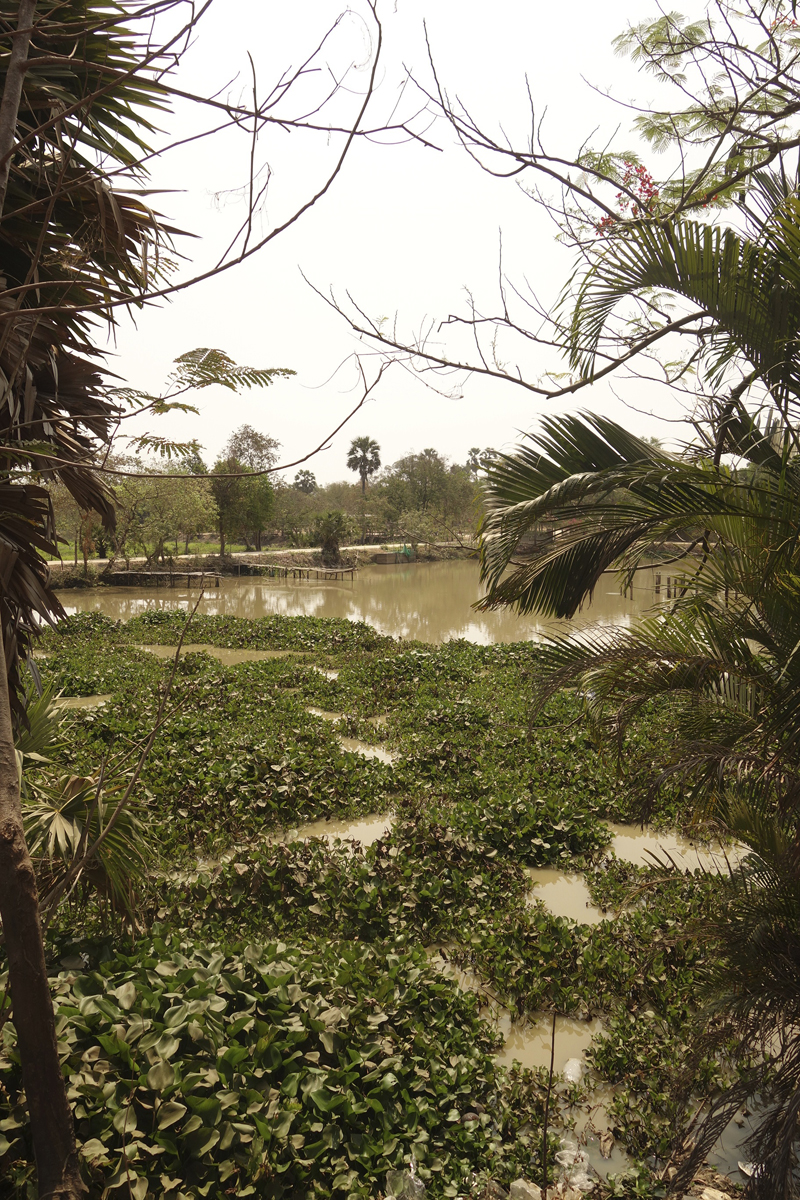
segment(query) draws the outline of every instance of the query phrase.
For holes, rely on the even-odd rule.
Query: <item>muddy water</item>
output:
[[[399,755],[355,738],[338,736],[339,745],[344,749],[381,762],[387,765],[391,765],[397,761]],[[334,724],[343,719],[343,713],[328,711],[311,706],[306,710],[310,713]],[[376,723],[382,718],[375,718]]]
[[[387,765],[391,765],[397,761],[398,755],[386,750],[381,747],[372,745],[355,738],[339,737],[339,743],[344,749],[381,762]]]
[[[337,820],[320,820],[302,825],[296,829],[286,831],[281,840],[285,841],[304,840],[317,837],[333,841],[337,838],[343,841],[348,840],[357,841],[363,846],[371,845],[389,832],[393,823],[390,817],[383,815],[373,815],[357,821]]]
[[[533,617],[520,618],[509,612],[476,613],[469,606],[482,595],[476,560],[384,566],[370,564],[362,567],[352,581],[291,581],[258,577],[244,579],[224,578],[220,587],[210,589],[200,603],[199,612],[256,618],[274,613],[364,620],[385,634],[435,643],[460,637],[481,644],[535,639],[563,627],[565,623]],[[197,590],[157,588],[104,588],[81,591],[64,591],[59,594],[67,612],[100,611],[115,619],[126,619],[148,610],[187,608],[197,600]],[[574,627],[596,624],[629,624],[635,615],[666,599],[665,574],[659,596],[655,591],[655,571],[640,571],[632,596],[621,597],[614,574],[604,575],[592,600],[570,624]]]
[[[668,600],[665,573],[659,595],[655,589],[655,571],[642,571],[632,594],[622,598],[613,575],[604,576],[592,600],[571,623],[519,617],[506,611],[478,614],[470,606],[482,593],[474,560],[437,563],[363,567],[353,581],[297,582],[258,578],[228,579],[203,597],[199,612],[255,618],[275,613],[364,620],[384,634],[434,643],[460,637],[479,644],[535,640],[558,630],[596,625],[628,625],[638,615]],[[535,1015],[525,1025],[511,1021],[511,1014],[494,1000],[469,972],[459,972],[439,957],[443,969],[455,974],[461,986],[474,988],[485,996],[485,1013],[503,1033],[506,1042],[497,1059],[505,1064],[515,1060],[532,1067],[549,1067],[552,1018],[546,1014]],[[60,593],[67,612],[101,611],[114,619],[126,619],[148,610],[187,609],[197,600],[197,590],[119,588]],[[616,856],[635,863],[652,863],[649,851],[664,859],[663,850],[684,870],[704,866],[725,869],[724,855],[675,837],[658,835],[630,826],[612,826]],[[584,879],[551,870],[531,871],[532,892],[554,913],[588,924],[611,918],[592,906]],[[318,821],[284,833],[281,841],[317,837],[351,839],[368,846],[391,829],[391,817],[377,815],[358,821]],[[600,1173],[626,1165],[618,1148],[609,1164],[601,1159],[591,1127],[601,1132],[606,1126],[605,1106],[613,1093],[602,1087],[595,1090],[587,1113],[580,1117],[576,1130]],[[557,1018],[554,1068],[560,1073],[570,1058],[582,1061],[592,1037],[601,1029],[600,1023]],[[236,651],[192,643],[184,651],[205,650],[227,664],[280,656],[289,652]],[[734,1170],[741,1131],[732,1127],[729,1147],[720,1145],[718,1163],[722,1170]],[[342,737],[348,749],[389,760],[385,750]],[[62,701],[68,708],[103,703],[106,697],[83,697]],[[147,646],[154,653],[171,658],[174,648]],[[320,710],[315,714],[335,722],[341,715]]]
[[[610,848],[618,859],[638,865],[651,866],[662,864],[683,871],[702,870],[724,872],[741,857],[744,847],[723,847],[718,844],[699,845],[676,834],[656,833],[640,826],[608,824],[614,838]],[[590,925],[615,917],[613,912],[604,913],[592,903],[588,887],[583,876],[565,873],[554,868],[539,868],[525,871],[531,882],[528,904],[539,899],[553,915],[569,918],[579,923]]]
[[[745,851],[743,847],[732,846],[724,847],[717,843],[699,844],[675,834],[663,833],[657,834],[638,826],[609,824],[608,828],[614,835],[612,846],[615,855],[620,859],[637,865],[650,866],[661,864],[668,867],[673,865],[682,872],[700,869],[708,871],[726,872],[729,864],[737,862]]]
[[[89,709],[99,707],[106,704],[112,698],[111,694],[93,695],[75,697],[61,696],[55,700],[55,704],[59,707],[65,709]]]
[[[525,1020],[515,1020],[509,1010],[502,1006],[492,992],[473,971],[457,966],[449,960],[449,947],[435,943],[427,948],[431,964],[444,974],[455,981],[462,990],[474,992],[484,1000],[483,1015],[493,1023],[503,1035],[505,1042],[497,1057],[498,1062],[509,1066],[515,1061],[528,1068],[549,1067],[551,1059],[551,1044],[553,1032],[553,1016],[547,1013],[534,1013]],[[586,1021],[556,1016],[554,1070],[560,1074],[569,1060],[581,1061],[581,1071],[585,1070],[584,1054],[596,1033],[602,1029],[602,1023],[596,1019]]]
[[[197,870],[213,869],[220,864],[234,863],[265,843],[273,845],[307,841],[313,838],[323,838],[332,844],[338,839],[343,842],[357,842],[363,847],[369,846],[389,832],[393,824],[392,817],[377,814],[364,817],[358,820],[330,820],[322,819],[295,827],[285,828],[278,833],[255,842],[235,844],[216,858],[200,858],[197,862]],[[191,872],[170,872],[170,878],[177,880],[190,877]]]
[[[553,915],[569,918],[579,923],[590,925],[598,923],[607,917],[592,904],[588,887],[582,876],[566,874],[554,868],[538,868],[525,871],[531,881],[532,889],[528,897],[528,901],[541,900]]]
[[[511,1020],[511,1015],[504,1010],[497,1021],[498,1027],[505,1037],[505,1045],[496,1060],[509,1067],[514,1060],[529,1068],[543,1067],[549,1069],[551,1052],[552,1016],[548,1014],[537,1014],[525,1024]],[[601,1032],[602,1024],[598,1019],[586,1021],[556,1016],[554,1070],[559,1074],[571,1059],[582,1063],[582,1071],[586,1070],[584,1055],[596,1033]]]
[[[309,706],[306,711],[320,718],[330,722],[335,723],[343,719],[344,713],[324,710],[314,706]]]

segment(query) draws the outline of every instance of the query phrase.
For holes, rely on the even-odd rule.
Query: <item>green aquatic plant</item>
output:
[[[628,800],[612,763],[582,721],[583,703],[575,694],[559,693],[529,722],[530,690],[542,652],[535,646],[403,645],[384,638],[375,645],[333,644],[333,630],[292,621],[283,633],[278,618],[259,631],[228,619],[210,618],[191,640],[268,650],[296,640],[293,656],[224,666],[209,653],[187,654],[174,679],[174,715],[156,738],[142,778],[153,798],[147,812],[162,855],[158,877],[149,879],[139,920],[158,920],[194,942],[236,938],[317,945],[335,933],[340,946],[369,946],[377,961],[430,943],[446,945],[448,958],[469,968],[513,1012],[530,1016],[552,1008],[578,1016],[603,1015],[606,1029],[595,1038],[598,1069],[617,1086],[616,1122],[622,1142],[637,1156],[662,1143],[680,1105],[664,1090],[691,1015],[701,963],[678,930],[700,912],[714,883],[687,878],[667,884],[604,857],[610,836],[603,820],[624,817]],[[102,669],[113,699],[101,709],[70,712],[69,761],[60,749],[32,772],[47,782],[69,770],[90,776],[104,758],[140,741],[152,725],[169,664],[136,648],[136,643],[175,644],[186,621],[159,613],[149,629],[120,627],[109,621],[65,622],[64,632],[49,633],[43,679],[90,690]],[[530,895],[522,864],[582,870],[609,920],[590,927],[555,917]],[[369,847],[329,846],[326,841],[270,845],[278,830],[323,816],[354,819],[371,813],[396,813],[394,830]],[[392,767],[341,750],[339,735],[369,736],[374,716],[381,716],[380,736],[398,758]],[[654,1012],[647,1054],[654,1074],[648,1084],[624,1016]],[[654,754],[667,721],[644,710],[630,731],[643,753]],[[81,931],[103,932],[102,909],[90,899],[81,912]],[[75,937],[75,921],[68,908],[54,917],[52,939]],[[716,1077],[705,1065],[695,1081],[703,1095]],[[338,725],[310,713],[311,707],[343,713]],[[538,1178],[531,1161],[517,1173]],[[335,680],[321,673],[336,666]]]
[[[461,1195],[475,1170],[484,1169],[505,1182],[537,1167],[538,1139],[532,1134],[541,1116],[545,1088],[531,1073],[509,1087],[492,1057],[497,1038],[477,1014],[477,1002],[428,967],[423,952],[401,949],[387,955],[365,945],[325,944],[303,949],[284,943],[212,945],[171,937],[141,942],[89,971],[63,971],[53,983],[64,1070],[77,1124],[81,1157],[91,1198],[119,1189],[143,1199],[148,1194],[279,1196],[300,1188],[308,1196],[373,1197],[383,1188],[386,1172],[414,1163],[432,1198]],[[29,1129],[13,1026],[7,1023],[0,1064],[5,1089],[0,1093],[2,1188],[22,1190],[31,1171]]]

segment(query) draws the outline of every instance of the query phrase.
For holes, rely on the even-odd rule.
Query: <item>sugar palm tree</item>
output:
[[[366,436],[352,439],[347,458],[347,467],[359,474],[362,488],[362,497],[365,493],[367,480],[381,467],[380,452],[380,447],[376,441]]]

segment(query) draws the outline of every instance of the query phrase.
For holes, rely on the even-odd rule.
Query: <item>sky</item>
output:
[[[494,179],[469,158],[444,123],[416,120],[435,149],[396,135],[359,142],[326,197],[249,261],[120,322],[108,365],[133,386],[159,392],[177,355],[200,346],[219,348],[244,365],[293,368],[297,375],[238,397],[216,386],[196,395],[201,415],[163,418],[151,429],[168,437],[199,439],[206,461],[213,462],[233,430],[245,422],[281,441],[281,462],[298,460],[322,441],[357,403],[362,387],[356,354],[370,383],[379,360],[314,290],[352,300],[373,318],[384,318],[408,336],[429,326],[434,340],[450,358],[465,347],[456,330],[439,324],[451,314],[466,315],[469,295],[484,314],[497,311],[500,238],[505,274],[549,303],[556,298],[574,266],[572,251],[556,242],[552,221],[513,179]],[[646,105],[658,99],[658,85],[612,51],[612,38],[629,24],[656,15],[653,3],[575,0],[569,6],[542,0],[498,0],[490,7],[475,0],[380,0],[384,50],[367,124],[381,126],[395,113],[410,118],[425,100],[407,77],[432,87],[426,35],[438,77],[484,127],[523,143],[529,127],[528,88],[549,143],[571,158],[586,137],[598,145],[616,132],[622,145],[632,145],[630,104]],[[378,441],[384,464],[429,446],[462,463],[473,446],[508,449],[544,415],[583,407],[605,412],[643,435],[674,436],[676,426],[658,420],[680,415],[662,393],[646,386],[622,389],[628,408],[609,386],[599,386],[571,401],[544,399],[508,382],[453,377],[422,380],[397,365],[385,374],[365,405],[319,455],[304,464],[322,484],[347,477],[345,457],[352,437],[367,435]],[[186,91],[236,100],[266,95],[286,72],[298,67],[342,11],[337,0],[309,0],[290,5],[254,0],[216,0],[173,78]],[[217,260],[242,218],[252,139],[242,128],[164,151],[152,164],[153,206],[194,238],[179,239],[182,278],[206,269]],[[258,141],[255,159],[261,181],[271,174],[254,233],[278,226],[316,190],[341,148],[341,137],[273,127]],[[317,61],[321,68],[284,99],[280,113],[296,116],[322,99],[333,77],[344,82],[327,115],[344,123],[360,103],[376,39],[366,6],[354,0]],[[212,121],[212,111],[181,100],[161,121],[161,145],[194,135]],[[523,347],[502,346],[505,362],[519,362],[527,379],[559,363]]]

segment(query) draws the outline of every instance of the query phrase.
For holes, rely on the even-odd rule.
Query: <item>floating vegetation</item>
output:
[[[675,874],[614,859],[612,829],[632,817],[631,800],[612,761],[600,754],[581,723],[581,698],[561,693],[530,726],[527,701],[536,645],[404,644],[357,623],[297,618],[195,617],[172,684],[169,717],[156,734],[139,788],[153,868],[135,913],[139,932],[114,931],[91,901],[61,911],[50,933],[60,1031],[91,1196],[130,1186],[132,1196],[308,1195],[378,1196],[390,1172],[415,1171],[431,1197],[466,1195],[522,1177],[541,1183],[541,1127],[547,1080],[543,1031],[555,1012],[559,1031],[579,1039],[580,1078],[554,1080],[551,1137],[604,1138],[637,1163],[635,1173],[608,1185],[608,1195],[661,1195],[647,1162],[665,1151],[686,1110],[672,1085],[687,1055],[700,975],[709,952],[684,934],[715,899],[714,875]],[[93,613],[70,619],[43,636],[42,679],[70,697],[109,696],[103,707],[68,711],[66,745],[35,773],[92,772],[130,751],[151,729],[187,618],[182,612],[151,612],[122,625]],[[23,1187],[31,1159],[11,1021],[5,1027],[0,1099],[0,1195]],[[694,1100],[710,1095],[727,1078],[722,1064],[705,1058],[693,1067]],[[644,716],[631,735],[641,756],[668,727]],[[424,955],[430,945],[444,946],[462,987],[437,973]],[[542,1043],[526,1066],[512,1064],[526,1026]],[[657,827],[680,817],[680,798],[672,791],[655,808]],[[548,886],[580,890],[580,901],[548,906]],[[487,995],[505,1026],[481,1018]],[[603,1129],[591,1126],[590,1113],[602,1113]]]

